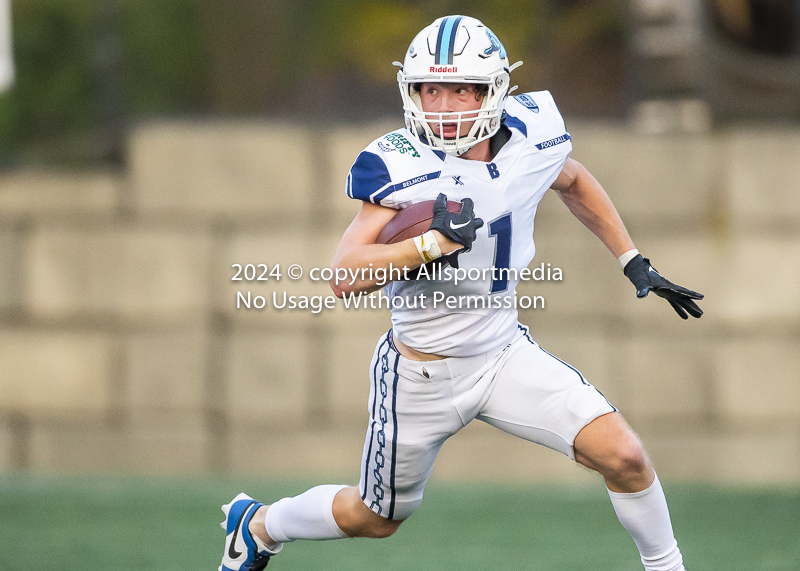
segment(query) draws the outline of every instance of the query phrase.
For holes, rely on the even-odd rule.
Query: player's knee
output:
[[[619,475],[641,474],[648,470],[648,459],[640,442],[634,438],[630,438],[618,444],[614,456],[611,468],[611,471]]]
[[[383,520],[383,522],[375,527],[373,537],[382,539],[383,538],[387,538],[393,535],[397,530],[402,522],[403,521],[387,520]]]
[[[358,536],[377,539],[387,538],[393,535],[397,530],[402,522],[401,520],[389,520],[373,514],[374,517],[369,517],[362,520]]]
[[[390,520],[371,511],[362,501],[358,493],[343,493],[341,498],[337,497],[338,502],[334,502],[334,516],[341,530],[351,537],[380,538],[387,538],[394,534],[403,520]],[[349,491],[354,492],[354,488]]]

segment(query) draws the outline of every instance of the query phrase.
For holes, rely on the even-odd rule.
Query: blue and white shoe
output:
[[[219,571],[262,571],[268,564],[270,557],[275,554],[264,549],[259,551],[255,540],[251,534],[248,527],[251,520],[257,509],[263,505],[242,492],[228,504],[221,506],[226,519],[220,525],[226,532],[225,549]]]

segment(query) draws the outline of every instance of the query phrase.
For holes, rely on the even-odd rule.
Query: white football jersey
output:
[[[425,147],[404,128],[378,138],[359,154],[347,177],[346,190],[349,197],[400,210],[417,202],[433,200],[442,192],[453,202],[470,197],[474,202],[474,213],[484,221],[470,251],[459,255],[459,266],[478,278],[455,282],[451,268],[432,279],[392,282],[383,289],[387,296],[404,298],[393,302],[392,321],[394,333],[403,343],[421,352],[460,357],[498,351],[510,343],[518,328],[518,312],[506,297],[514,298],[520,270],[529,266],[534,256],[534,219],[539,201],[559,174],[572,149],[570,137],[556,104],[548,90],[509,97],[506,103],[506,124],[512,136],[490,163],[459,158]],[[446,297],[458,299],[460,307],[446,307]],[[415,298],[417,307],[408,309]],[[482,269],[495,267],[494,273]],[[516,272],[500,271],[512,267]]]

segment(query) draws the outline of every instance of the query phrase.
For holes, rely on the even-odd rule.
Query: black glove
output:
[[[688,319],[687,311],[692,317],[699,318],[704,313],[693,300],[702,300],[704,295],[674,284],[659,274],[656,269],[651,266],[650,260],[638,254],[624,267],[624,273],[634,285],[637,291],[637,297],[641,298],[646,297],[651,290],[657,295],[667,300],[682,319]]]
[[[442,257],[454,268],[458,268],[457,256],[461,253],[468,252],[477,236],[477,230],[485,224],[481,218],[475,218],[473,213],[474,205],[473,201],[469,198],[461,200],[462,207],[458,213],[453,213],[447,210],[447,196],[440,192],[435,202],[433,210],[433,218],[428,230],[436,230],[450,240],[461,244],[464,248]]]

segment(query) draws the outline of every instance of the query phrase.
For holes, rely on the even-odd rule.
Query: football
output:
[[[392,244],[421,235],[427,231],[432,221],[434,200],[431,200],[413,204],[398,212],[381,230],[376,240],[377,244]],[[424,264],[429,275],[433,275],[447,261],[442,258]],[[448,211],[456,213],[461,210],[461,202],[447,201]],[[409,272],[409,279],[418,279],[418,274],[414,272]]]
[[[381,230],[376,240],[377,244],[392,244],[421,235],[427,231],[432,221],[434,200],[431,200],[413,204],[398,212]],[[458,202],[448,201],[446,206],[450,212],[456,213],[460,211],[462,205]]]

